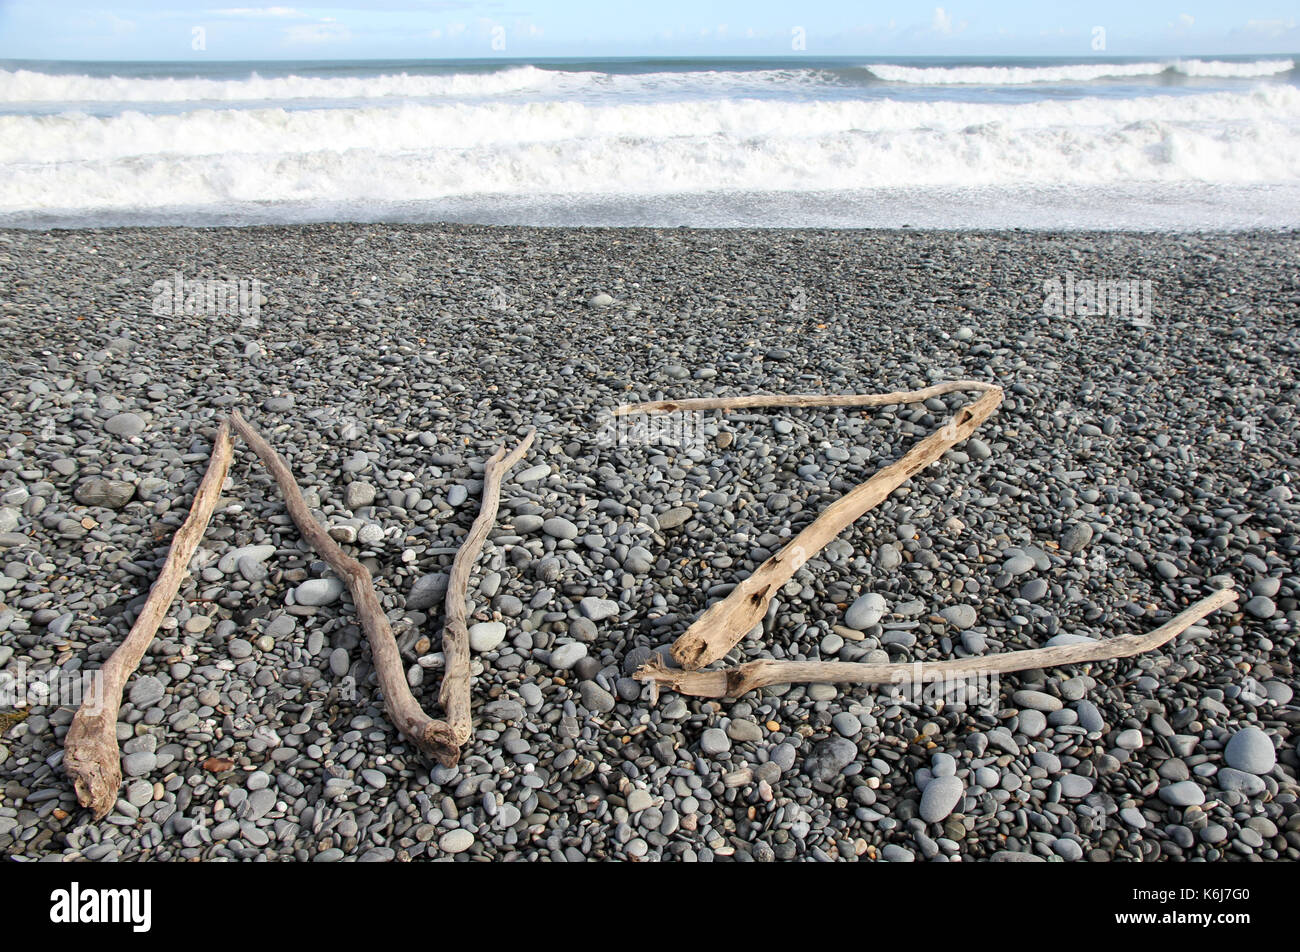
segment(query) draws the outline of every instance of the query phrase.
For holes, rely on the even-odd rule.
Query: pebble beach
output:
[[[334,224],[271,227],[0,231],[0,699],[0,856],[23,860],[574,861],[1252,861],[1300,859],[1295,639],[1300,617],[1300,294],[1296,232],[1158,233],[563,228]],[[734,701],[660,696],[631,675],[836,499],[944,424],[969,394],[874,409],[718,410],[636,429],[610,416],[617,405],[661,398],[907,390],[964,377],[1002,385],[1006,398],[987,423],[806,562],[727,660],[935,661],[1147,632],[1219,587],[1234,586],[1240,599],[1159,649],[1132,658],[1001,675],[987,699],[900,698],[874,687],[773,685]],[[475,736],[453,770],[428,763],[388,722],[350,598],[293,527],[273,481],[241,443],[219,505],[164,625],[127,688],[118,724],[124,780],[114,812],[93,823],[61,770],[62,744],[76,704],[11,701],[19,687],[93,672],[127,633],[201,480],[218,424],[237,409],[284,455],[321,522],[372,571],[418,700],[437,717],[443,594],[451,561],[478,511],[484,459],[536,427],[535,444],[503,482],[499,516],[469,584]],[[1098,313],[1083,291],[1044,309],[1053,284],[1148,282],[1144,313]],[[164,293],[175,281],[228,282],[244,306],[183,308]]]

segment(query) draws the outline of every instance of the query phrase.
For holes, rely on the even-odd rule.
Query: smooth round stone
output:
[[[1205,802],[1204,792],[1200,786],[1193,781],[1189,780],[1170,784],[1159,789],[1159,798],[1170,805],[1181,807],[1198,806]]]
[[[1003,571],[1013,576],[1021,575],[1033,570],[1036,564],[1034,560],[1028,556],[1024,555],[1015,555],[1006,560],[1003,565]]]
[[[632,546],[623,562],[623,569],[627,572],[637,575],[643,575],[649,573],[655,565],[655,559],[651,552],[642,546]]]
[[[252,656],[253,652],[253,645],[247,640],[240,638],[236,638],[231,640],[228,646],[227,651],[230,657],[235,660],[243,660]]]
[[[657,519],[660,529],[665,530],[676,529],[690,520],[694,515],[694,510],[684,506],[678,506],[658,515]]]
[[[1127,729],[1119,733],[1116,737],[1114,742],[1116,747],[1124,750],[1133,751],[1139,749],[1143,746],[1143,737],[1141,731],[1137,729]]]
[[[154,789],[152,783],[146,780],[137,780],[132,782],[127,786],[126,797],[127,801],[137,808],[142,807],[152,801]]]
[[[1260,775],[1270,772],[1276,765],[1276,751],[1271,740],[1265,732],[1257,727],[1252,726],[1237,731],[1228,742],[1224,750],[1224,758],[1230,767],[1248,773]]]
[[[862,721],[856,716],[847,712],[842,712],[835,715],[832,719],[832,726],[841,736],[852,739],[862,732]]]
[[[960,604],[943,608],[938,614],[958,629],[968,629],[975,625],[978,620],[977,612],[973,606],[966,604]]]
[[[81,482],[74,491],[74,499],[82,505],[115,509],[120,509],[128,504],[137,491],[133,484],[123,481],[94,477]]]
[[[584,706],[599,713],[608,713],[614,710],[616,704],[615,697],[594,681],[583,681],[579,686],[579,695]]]
[[[579,610],[586,619],[593,621],[600,621],[619,615],[619,603],[612,600],[593,597],[583,597],[579,603]]]
[[[1122,822],[1134,829],[1139,830],[1143,829],[1147,826],[1147,822],[1141,811],[1133,807],[1129,807],[1120,810],[1118,815]]]
[[[1039,577],[1028,581],[1020,588],[1020,596],[1030,602],[1036,602],[1040,600],[1047,594],[1048,588],[1048,583]]]
[[[859,752],[855,743],[843,737],[832,737],[816,744],[804,760],[804,770],[814,782],[829,782],[839,775],[847,766],[857,758]]]
[[[844,618],[845,627],[860,631],[877,624],[889,607],[884,597],[876,593],[867,593],[856,599],[845,613]]]
[[[931,772],[934,777],[955,776],[957,767],[957,763],[955,759],[952,755],[945,752],[938,752],[932,755],[931,762]]]
[[[579,642],[571,642],[559,646],[552,651],[550,658],[550,663],[553,668],[564,670],[572,668],[578,661],[587,656],[588,649],[586,644]]]
[[[147,751],[140,751],[135,753],[125,754],[121,760],[122,770],[125,775],[131,777],[138,777],[153,771],[157,765],[157,754]]]
[[[440,848],[447,853],[456,854],[466,851],[472,846],[475,840],[474,836],[469,830],[457,829],[444,833],[439,842]]]
[[[468,489],[464,486],[459,484],[450,488],[447,494],[447,504],[454,508],[459,506],[467,500],[468,496]]]
[[[294,591],[295,602],[300,605],[307,606],[323,606],[331,604],[340,598],[344,590],[344,583],[340,580],[332,577],[307,580],[298,585]]]
[[[296,620],[293,615],[283,614],[271,620],[266,629],[265,634],[274,639],[287,637],[295,631],[296,627]]]
[[[1052,842],[1052,850],[1066,862],[1076,862],[1083,858],[1083,849],[1078,842],[1067,838],[1059,838]]]
[[[962,781],[954,776],[939,776],[932,779],[924,788],[919,809],[921,818],[928,823],[937,823],[947,818],[961,801],[965,791]]]
[[[570,520],[558,516],[545,519],[541,527],[543,532],[547,535],[560,540],[571,540],[576,538],[578,534],[578,529]]]
[[[445,596],[447,585],[447,574],[439,572],[427,574],[420,577],[413,582],[406,599],[405,606],[408,610],[417,611],[422,611],[441,602]]]
[[[1266,785],[1262,778],[1253,773],[1249,773],[1230,767],[1223,767],[1218,770],[1215,776],[1215,781],[1219,788],[1226,791],[1234,791],[1247,796],[1256,796],[1264,792]]]
[[[1277,612],[1277,607],[1271,598],[1261,595],[1257,595],[1246,601],[1242,608],[1247,613],[1260,620],[1272,618]]]
[[[1092,779],[1075,774],[1066,774],[1059,778],[1062,795],[1072,799],[1080,799],[1091,793],[1094,787],[1094,783]]]
[[[1047,725],[1047,717],[1040,710],[1028,709],[1021,712],[1019,716],[1019,730],[1029,737],[1036,737],[1044,731]]]
[[[1281,579],[1274,577],[1266,577],[1255,580],[1250,587],[1252,594],[1265,596],[1271,598],[1276,597],[1280,589],[1281,583]]]
[[[1086,547],[1092,541],[1093,531],[1090,525],[1086,523],[1074,523],[1065,530],[1060,539],[1060,548],[1069,553],[1077,553]]]
[[[731,749],[731,742],[724,730],[716,728],[711,728],[704,731],[700,743],[700,748],[703,753],[709,756],[718,756],[727,752]]]
[[[153,706],[165,696],[165,689],[161,682],[153,676],[143,676],[135,679],[132,683],[129,693],[129,699],[133,706],[140,710]]]
[[[1205,842],[1212,845],[1220,843],[1227,839],[1228,835],[1227,829],[1219,823],[1210,823],[1201,830],[1199,834],[1200,838]]]
[[[347,649],[339,647],[330,652],[329,665],[332,674],[338,677],[343,677],[347,674],[350,667],[350,658]]]
[[[505,638],[507,633],[507,628],[504,623],[496,621],[486,621],[474,624],[468,629],[470,648],[476,652],[485,652],[495,650]]]
[[[376,497],[376,490],[374,486],[368,483],[360,481],[353,481],[345,488],[345,506],[351,510],[362,508],[372,505]]]
[[[146,427],[145,421],[136,413],[124,412],[110,417],[104,424],[104,429],[111,434],[127,438],[136,436],[143,432]]]
[[[1106,726],[1096,706],[1090,700],[1084,699],[1075,703],[1075,710],[1078,716],[1078,724],[1090,733],[1104,731]]]
[[[733,719],[727,726],[726,731],[729,737],[737,743],[756,743],[761,741],[763,737],[763,732],[761,727],[753,721],[741,719]]]
[[[1046,713],[1050,713],[1061,709],[1063,705],[1060,699],[1046,693],[1032,690],[1018,690],[1012,694],[1012,701],[1017,707],[1030,709]]]

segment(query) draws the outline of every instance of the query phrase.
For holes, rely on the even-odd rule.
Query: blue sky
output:
[[[93,5],[45,0],[0,0],[0,59],[198,60],[535,57],[558,56],[659,56],[920,55],[1185,55],[1294,52],[1300,49],[1300,7],[1295,0],[1244,0],[1234,3],[1093,0],[1086,3],[1047,3],[1030,0],[986,0],[982,2],[774,2],[770,0],[658,0],[652,3],[619,4],[598,0],[385,0],[297,4],[290,0],[257,6],[257,0],[218,0],[204,5],[157,0],[118,0]],[[1096,49],[1097,28],[1104,30],[1104,50]]]

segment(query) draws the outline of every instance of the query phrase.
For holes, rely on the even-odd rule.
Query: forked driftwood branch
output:
[[[671,654],[687,670],[699,669],[725,656],[765,615],[772,597],[795,572],[859,517],[886,499],[896,488],[941,457],[946,450],[966,439],[992,414],[1002,400],[1003,392],[999,386],[977,381],[956,381],[917,391],[834,397],[797,396],[793,397],[768,396],[636,405],[656,408],[645,412],[671,412],[677,409],[702,409],[748,406],[875,405],[910,402],[957,390],[974,389],[985,391],[976,401],[960,409],[948,423],[915,445],[906,454],[830,505],[818,518],[732,590],[728,596],[707,609],[674,643]],[[614,412],[630,412],[625,406]]]
[[[517,447],[507,455],[503,445],[486,461],[480,511],[454,559],[446,592],[443,643],[445,667],[439,698],[457,745],[464,746],[472,736],[470,677],[470,649],[467,622],[467,602],[469,577],[473,566],[495,521],[499,505],[500,486],[504,476],[527,452],[535,436],[535,430],[530,430]]]
[[[215,438],[210,461],[186,519],[175,534],[162,569],[128,635],[96,673],[97,683],[75,715],[64,742],[64,771],[72,781],[80,804],[91,809],[97,821],[107,815],[114,807],[121,781],[120,752],[115,731],[125,684],[139,664],[189,570],[190,561],[217,504],[234,451],[229,423],[222,423]]]
[[[1001,673],[1128,657],[1162,646],[1204,617],[1238,600],[1234,589],[1222,589],[1201,600],[1153,631],[1140,635],[1129,635],[1097,641],[1009,652],[978,658],[961,658],[936,662],[890,663],[818,662],[786,662],[762,659],[722,670],[688,671],[668,668],[657,656],[636,671],[633,678],[651,683],[651,702],[657,700],[659,690],[665,688],[692,696],[736,698],[766,685],[794,683],[918,684],[952,675],[964,677],[996,672]]]
[[[371,574],[358,560],[346,554],[312,515],[288,466],[276,451],[237,413],[232,413],[231,422],[236,431],[245,439],[275,479],[294,523],[310,545],[340,576],[347,587],[370,645],[372,658],[389,715],[397,729],[425,754],[450,767],[459,761],[459,747],[451,726],[426,714],[415,699],[408,684],[398,646],[377,595]]]

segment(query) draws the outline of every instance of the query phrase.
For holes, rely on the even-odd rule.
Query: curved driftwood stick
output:
[[[718,660],[734,647],[765,615],[773,595],[808,560],[859,517],[886,499],[893,490],[938,459],[946,450],[965,439],[990,416],[1002,400],[1003,392],[999,386],[972,381],[939,386],[965,389],[971,383],[987,393],[959,411],[947,424],[915,445],[898,461],[889,465],[830,505],[818,518],[740,584],[727,597],[708,608],[673,644],[672,655],[684,669],[695,670]],[[908,394],[887,394],[887,403],[898,403]],[[785,402],[780,397],[768,397],[769,406]],[[912,393],[929,395],[937,388]]]
[[[657,656],[637,670],[633,678],[651,683],[652,704],[662,687],[692,696],[737,698],[764,685],[794,683],[915,684],[952,675],[964,677],[985,673],[1018,671],[1132,656],[1161,646],[1209,614],[1238,600],[1233,589],[1223,589],[1201,600],[1160,627],[1143,635],[1129,635],[1093,642],[1008,652],[979,658],[962,658],[936,662],[892,663],[875,664],[846,662],[785,662],[763,659],[724,669],[704,671],[686,671],[668,668]]]
[[[371,574],[360,562],[345,553],[313,517],[291,472],[282,458],[238,413],[232,413],[231,422],[236,431],[244,438],[276,480],[291,517],[306,540],[345,582],[370,645],[372,658],[389,715],[396,727],[424,753],[450,768],[459,761],[459,748],[450,725],[427,716],[415,699],[408,684],[397,644],[376,592]]]
[[[961,391],[987,391],[996,389],[996,385],[976,380],[959,380],[939,384],[913,391],[897,391],[883,394],[811,395],[794,395],[764,394],[739,397],[697,398],[648,402],[619,406],[613,412],[615,416],[637,413],[667,413],[685,411],[725,410],[764,407],[869,407],[920,402],[933,397]]]
[[[495,521],[499,505],[500,486],[504,476],[525,454],[533,442],[536,430],[530,430],[518,446],[507,455],[503,445],[485,463],[480,511],[454,559],[446,592],[443,643],[445,670],[439,696],[457,746],[464,746],[472,736],[470,681],[470,646],[466,619],[469,576],[474,563],[481,552],[487,536]]]
[[[94,688],[77,711],[66,735],[63,768],[73,783],[80,805],[90,808],[98,821],[114,808],[121,781],[120,752],[115,731],[124,687],[146,651],[189,570],[190,561],[217,504],[233,453],[229,423],[222,423],[215,438],[210,461],[186,519],[173,537],[164,565],[127,637],[95,674]]]

